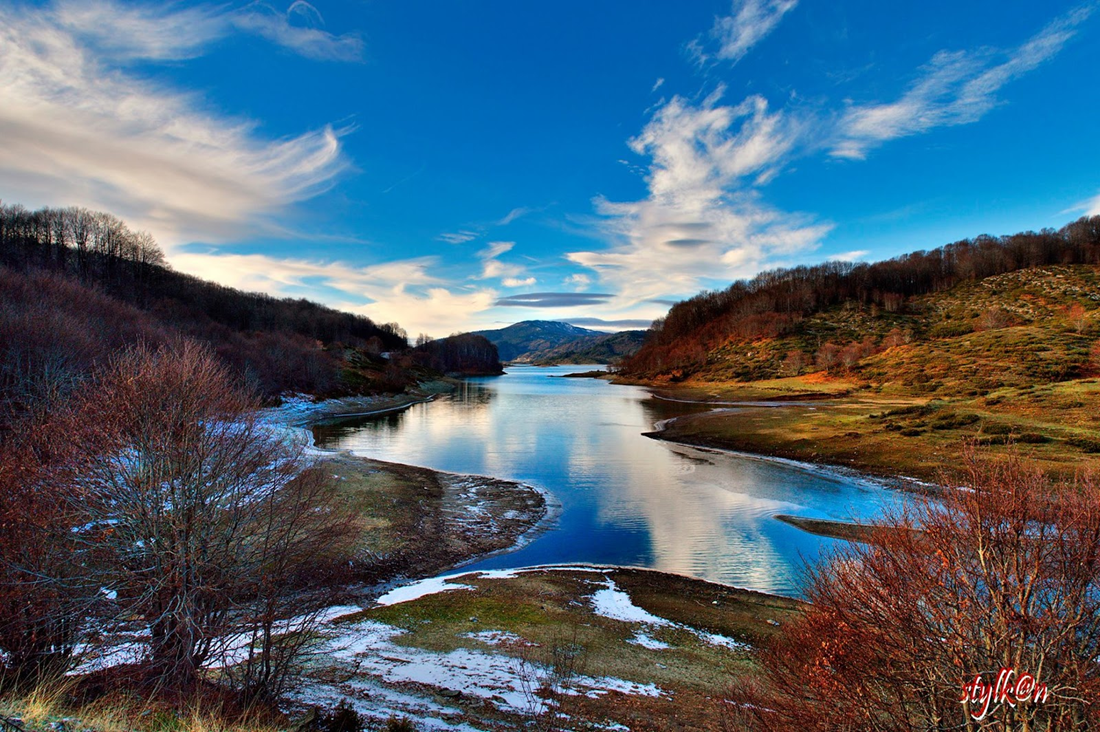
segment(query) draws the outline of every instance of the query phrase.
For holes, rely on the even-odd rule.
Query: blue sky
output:
[[[748,0],[704,2],[448,2],[138,3],[62,0],[0,5],[0,200],[28,205],[82,205],[111,211],[157,236],[174,267],[234,286],[317,300],[435,336],[529,319],[558,319],[606,329],[644,326],[674,301],[769,268],[836,258],[875,260],[980,234],[1059,226],[1081,215],[1100,213],[1100,10],[1095,3],[961,2],[896,3],[806,0]]]

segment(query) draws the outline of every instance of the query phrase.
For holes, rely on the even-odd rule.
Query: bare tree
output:
[[[798,376],[804,368],[807,360],[804,353],[799,350],[790,350],[781,365],[780,372],[783,376]]]
[[[162,350],[134,349],[117,358],[76,411],[81,421],[95,421],[110,438],[110,445],[95,444],[81,455],[80,504],[84,512],[84,533],[101,554],[102,585],[117,604],[121,617],[138,617],[149,630],[149,661],[156,680],[181,690],[193,685],[201,668],[219,662],[241,636],[262,625],[268,632],[256,653],[265,658],[270,668],[247,676],[251,685],[277,686],[272,630],[289,605],[286,601],[310,567],[315,570],[335,564],[342,549],[340,519],[332,504],[330,488],[307,465],[301,450],[256,419],[254,402],[240,392],[212,352],[189,341]]]
[[[1088,325],[1088,321],[1087,312],[1083,306],[1079,304],[1074,304],[1067,309],[1066,315],[1069,323],[1076,333],[1080,334],[1084,332]]]
[[[835,367],[839,360],[840,348],[835,344],[831,342],[827,342],[818,349],[815,355],[815,365],[820,369],[830,371]]]

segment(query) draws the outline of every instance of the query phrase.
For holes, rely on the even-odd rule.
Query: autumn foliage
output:
[[[927,251],[915,252],[877,263],[834,262],[762,272],[750,280],[737,281],[725,290],[704,292],[673,306],[665,318],[654,322],[642,349],[624,361],[620,370],[629,376],[648,377],[667,375],[681,378],[706,366],[708,355],[727,342],[743,343],[771,339],[795,332],[807,317],[838,306],[873,309],[878,312],[899,313],[911,297],[945,291],[960,283],[1044,265],[1079,264],[1100,264],[1100,216],[1084,217],[1057,230],[1047,229],[1001,237],[982,236]],[[808,354],[828,363],[824,368],[846,370],[866,347],[858,338],[852,343],[831,343],[825,352]],[[846,359],[841,360],[840,351],[850,346]],[[780,370],[778,361],[771,370],[773,377]]]
[[[59,363],[68,377],[81,372],[85,363],[124,344],[160,343],[167,337],[183,336],[209,344],[222,360],[264,397],[287,391],[334,393],[349,390],[342,379],[340,357],[346,347],[372,352],[399,351],[408,347],[404,331],[394,323],[379,325],[367,318],[303,300],[243,292],[171,270],[150,234],[131,231],[125,223],[111,214],[78,208],[28,210],[21,206],[0,204],[0,369],[26,371],[29,358],[42,366],[38,373],[58,374]]]
[[[186,692],[194,687],[207,668],[231,665],[230,681],[252,697],[272,698],[286,687],[296,645],[309,636],[312,610],[322,605],[311,593],[341,581],[354,539],[350,519],[335,501],[333,487],[293,441],[258,418],[257,403],[207,345],[176,339],[156,348],[137,346],[115,354],[69,394],[38,406],[0,439],[0,686],[70,669],[79,660],[95,665],[120,643],[142,675],[158,688]]]
[[[1052,485],[1043,475],[1016,462],[984,463],[970,456],[965,482],[940,498],[916,500],[896,518],[896,528],[879,530],[871,543],[850,546],[812,571],[806,597],[812,604],[803,617],[757,654],[763,676],[738,688],[732,706],[735,728],[819,730],[1047,730],[1084,729],[1100,723],[1100,664],[1100,484],[1091,478],[1070,486]],[[983,719],[975,705],[961,703],[964,685],[979,674],[990,684],[1002,667],[1029,674],[1049,689],[1049,697],[1040,703],[992,704]]]

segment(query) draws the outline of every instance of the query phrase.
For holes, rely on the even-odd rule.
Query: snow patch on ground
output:
[[[692,633],[705,643],[721,646],[734,650],[749,649],[749,645],[723,635],[701,630],[654,615],[634,604],[628,593],[618,588],[614,581],[605,576],[604,586],[589,597],[594,612],[603,617],[624,622],[644,624],[651,627],[667,627],[683,629]],[[670,646],[647,635],[642,630],[638,630],[629,642],[651,649],[662,649]]]
[[[663,626],[674,625],[668,620],[652,614],[645,610],[633,604],[629,595],[618,588],[612,580],[607,577],[605,586],[590,597],[594,612],[604,617],[625,622],[643,623],[655,626]]]
[[[420,580],[392,588],[374,601],[380,606],[386,606],[414,600],[431,594],[458,589],[475,589],[468,585],[450,583],[467,577],[473,579],[513,579],[522,574],[552,570],[595,573],[603,573],[607,569],[584,565],[541,565],[532,567],[509,569],[487,570],[474,570]]]
[[[701,639],[709,644],[721,646],[735,650],[746,650],[750,648],[749,644],[734,639],[724,635],[697,630],[694,630],[695,634]]]
[[[495,570],[481,571],[477,573],[481,578],[490,579],[513,579],[518,576],[519,571],[514,569],[508,569],[504,570]]]
[[[543,665],[519,660],[511,656],[462,648],[441,652],[401,645],[395,640],[408,631],[375,621],[365,621],[350,627],[344,626],[332,632],[328,643],[319,656],[348,668],[349,678],[343,686],[355,689],[372,678],[387,685],[415,685],[460,691],[462,695],[476,697],[503,710],[519,714],[541,713],[546,702],[532,692],[551,679],[551,671]],[[653,684],[641,684],[617,678],[578,675],[568,680],[566,692],[594,697],[613,691],[634,695],[659,696],[665,692]],[[499,631],[483,631],[469,636],[482,640],[522,640],[517,636]],[[317,683],[297,695],[304,700],[318,695]],[[411,700],[405,699],[399,712],[405,712]],[[439,705],[432,701],[433,712],[439,713]]]
[[[526,641],[521,637],[513,633],[507,631],[493,630],[485,630],[481,631],[464,633],[464,637],[470,638],[493,646],[504,645],[528,645]]]
[[[317,622],[322,623],[328,623],[336,619],[347,615],[351,615],[363,611],[362,607],[358,605],[342,605],[340,606],[331,606],[324,609],[317,617]]]
[[[670,648],[669,644],[651,637],[641,630],[637,630],[632,638],[628,639],[628,642],[650,650],[664,650]]]
[[[456,577],[450,576],[448,577],[434,577],[397,587],[393,589],[376,599],[377,606],[388,606],[411,601],[430,595],[460,589],[469,590],[476,589],[470,585],[451,584],[447,581]]]
[[[334,709],[340,702],[345,702],[365,718],[382,722],[392,716],[412,718],[416,723],[416,729],[431,732],[483,732],[484,728],[449,721],[446,717],[459,715],[459,711],[434,702],[426,697],[393,689],[367,678],[359,677],[342,684],[313,683],[305,684],[292,693],[292,697],[301,703]]]
[[[583,691],[584,695],[590,698],[596,698],[612,691],[630,695],[656,697],[662,696],[664,692],[654,684],[642,684],[613,677],[602,676],[597,678],[587,677],[580,677],[589,688]],[[572,690],[566,689],[565,694]]]

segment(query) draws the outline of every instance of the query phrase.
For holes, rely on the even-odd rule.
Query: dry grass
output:
[[[334,477],[339,500],[355,517],[359,532],[357,579],[366,582],[383,581],[398,576],[413,577],[430,576],[471,558],[511,547],[519,536],[540,521],[545,512],[545,499],[533,489],[504,480],[471,476],[469,480],[477,483],[477,499],[466,497],[454,478],[425,468],[377,461],[342,453],[324,459],[320,469]],[[470,500],[476,500],[487,512],[482,523],[474,523],[468,508]]]
[[[558,649],[579,652],[583,662],[576,672],[595,678],[610,677],[659,687],[669,693],[656,697],[616,693],[560,697],[561,707],[573,721],[569,729],[613,729],[612,722],[644,730],[719,730],[724,698],[733,678],[757,672],[750,654],[743,648],[730,648],[705,641],[692,628],[752,644],[774,635],[802,612],[802,602],[648,570],[616,568],[593,571],[554,569],[528,572],[509,578],[488,578],[465,574],[455,582],[471,588],[429,595],[407,603],[370,609],[340,620],[353,635],[355,624],[366,621],[394,626],[406,631],[393,640],[398,646],[448,655],[460,649],[511,657],[517,676],[522,676],[525,662],[556,668]],[[675,624],[650,625],[621,621],[594,613],[589,598],[610,580],[630,596],[632,603]],[[517,729],[526,722],[494,704],[462,706],[463,721],[496,722],[503,729]],[[490,643],[475,635],[479,630],[510,633],[512,640]],[[638,630],[668,647],[644,647],[635,642]],[[342,672],[319,667],[315,671],[319,680],[342,678]]]
[[[1007,388],[984,396],[934,400],[911,397],[888,398],[871,394],[815,402],[812,406],[748,407],[731,412],[683,416],[655,436],[668,440],[857,469],[884,477],[909,476],[931,481],[958,468],[959,446],[968,441],[978,441],[990,456],[1007,456],[1014,448],[1055,477],[1071,479],[1083,471],[1100,471],[1100,383],[1090,379],[1032,388]]]
[[[64,722],[68,729],[93,730],[97,732],[275,732],[287,726],[273,723],[270,709],[256,715],[231,715],[217,705],[191,704],[178,713],[165,704],[159,704],[132,693],[120,692],[83,704],[73,700],[78,683],[74,678],[67,678],[40,683],[27,692],[0,697],[0,714],[20,719],[32,729],[41,729],[53,722]]]

